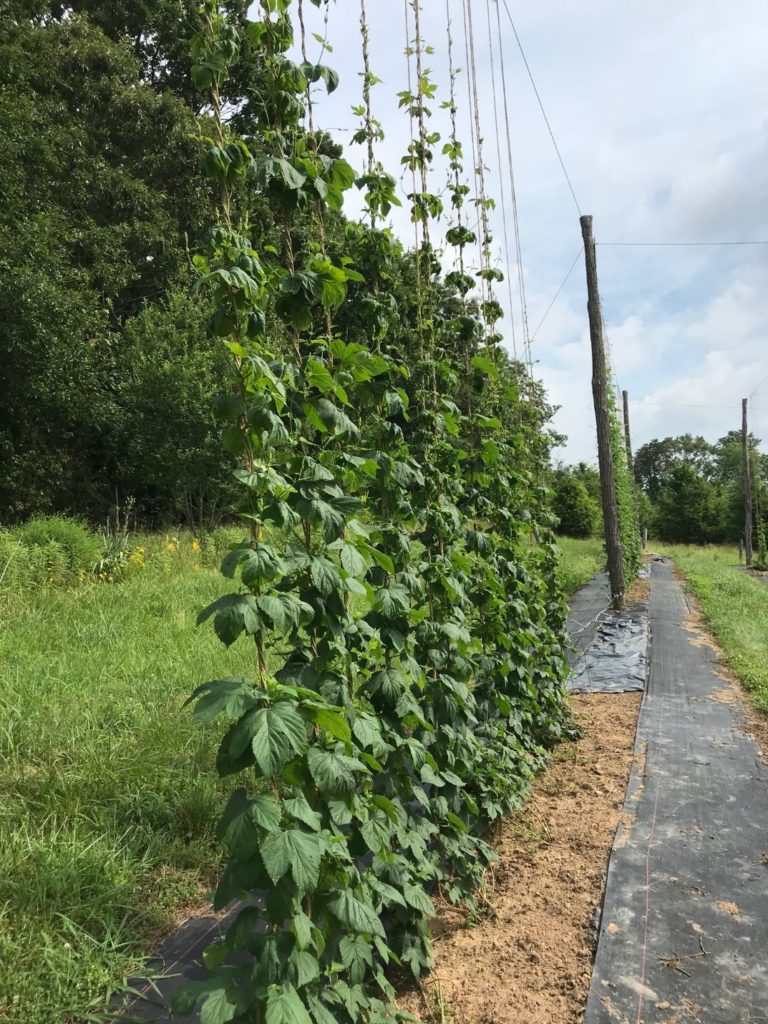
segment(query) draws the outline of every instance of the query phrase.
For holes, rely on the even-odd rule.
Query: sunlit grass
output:
[[[87,583],[65,591],[41,586],[26,593],[5,590],[0,601],[0,1017],[9,1024],[55,1024],[65,1011],[82,1011],[105,1000],[111,985],[133,969],[148,937],[169,924],[172,910],[199,896],[211,882],[219,859],[214,832],[223,787],[213,768],[218,729],[196,726],[182,704],[197,683],[224,675],[251,673],[251,650],[245,641],[226,652],[209,627],[195,628],[195,612],[229,588],[187,536],[175,541],[162,537],[144,541],[151,554],[146,566],[123,583]]]
[[[739,569],[738,549],[728,547],[692,547],[677,546],[660,548],[661,553],[672,557],[685,576],[690,589],[700,600],[703,612],[714,636],[723,650],[727,663],[746,685],[757,707],[768,713],[768,585]]]
[[[604,547],[602,539],[590,538],[584,540],[561,537],[556,541],[561,551],[561,578],[565,589],[568,594],[572,594],[590,580],[605,564],[605,558]]]

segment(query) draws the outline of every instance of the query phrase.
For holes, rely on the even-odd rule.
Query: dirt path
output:
[[[423,994],[411,991],[402,1005],[424,1021],[455,1024],[578,1024],[582,1019],[590,978],[596,931],[596,916],[602,897],[609,854],[620,819],[632,761],[640,693],[574,696],[574,709],[584,731],[584,739],[561,748],[551,769],[538,781],[532,799],[518,815],[506,822],[496,843],[500,861],[488,879],[484,919],[470,923],[458,912],[446,907],[437,923],[436,970],[425,982]]]
[[[748,733],[747,719],[737,691],[722,676],[713,647],[691,621],[689,607],[670,562],[654,563],[650,607],[653,637],[649,686],[638,724],[638,743],[646,752],[645,765],[633,768],[624,817],[612,855],[599,945],[585,1019],[586,1024],[752,1024],[765,1021],[768,1010],[768,768],[754,739]]]

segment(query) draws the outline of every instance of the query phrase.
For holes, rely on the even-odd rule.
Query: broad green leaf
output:
[[[228,988],[221,988],[211,993],[203,1002],[200,1011],[200,1024],[227,1024],[243,1010],[242,1000],[237,998],[237,993]]]
[[[328,596],[340,587],[341,583],[341,578],[336,567],[329,559],[320,557],[315,557],[311,559],[310,568],[310,574],[313,582],[318,591],[324,596]]]
[[[294,796],[289,798],[284,799],[283,805],[288,814],[314,831],[319,831],[322,824],[322,818],[320,814],[311,807],[303,791],[297,790]]]
[[[312,1020],[295,988],[287,983],[282,985],[270,988],[267,999],[265,1024],[313,1024]]]
[[[197,700],[192,717],[202,721],[210,721],[223,712],[232,720],[237,720],[250,709],[256,706],[257,701],[254,695],[254,684],[248,679],[235,677],[208,682],[197,688],[185,704]]]
[[[329,903],[329,908],[336,918],[346,927],[356,933],[376,935],[385,938],[385,932],[381,921],[371,905],[356,897],[352,890],[347,889],[338,893]]]
[[[317,886],[321,861],[325,843],[319,835],[311,834],[298,830],[290,830],[283,832],[274,832],[265,838],[260,848],[261,856],[265,867],[275,886],[290,869],[295,884],[301,896],[314,890]]]
[[[218,827],[218,833],[236,857],[243,858],[251,856],[257,851],[262,831],[272,832],[278,828],[281,816],[279,803],[272,794],[260,794],[255,797],[248,797],[245,790],[239,788],[231,796]]]
[[[421,886],[405,884],[403,888],[403,894],[408,905],[419,911],[429,917],[434,917],[436,913],[434,905],[432,901],[426,892]]]
[[[268,777],[274,775],[277,770],[297,755],[306,751],[309,741],[306,723],[299,711],[290,702],[280,701],[269,707],[261,709],[254,713],[249,724],[253,754],[262,773]]]
[[[341,564],[345,571],[354,577],[361,576],[366,572],[368,565],[361,552],[354,545],[347,543],[343,543],[340,549],[339,554]]]
[[[357,759],[336,751],[312,746],[307,753],[307,762],[311,775],[321,792],[328,794],[335,794],[352,792],[356,786],[357,780],[356,773],[365,770],[365,766]]]
[[[345,743],[351,742],[351,731],[348,723],[342,712],[329,706],[322,706],[311,704],[303,707],[303,711],[307,718],[324,731]]]

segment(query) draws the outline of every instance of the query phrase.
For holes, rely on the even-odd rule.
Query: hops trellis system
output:
[[[525,365],[508,358],[498,329],[502,309],[492,290],[504,277],[492,264],[476,85],[471,85],[475,194],[466,182],[456,117],[456,69],[451,58],[448,204],[454,221],[446,236],[455,258],[446,274],[429,227],[443,212],[443,199],[429,187],[439,133],[429,129],[436,88],[426,67],[420,0],[405,0],[409,87],[399,95],[412,129],[405,164],[416,247],[408,253],[383,222],[400,200],[395,179],[375,157],[383,132],[373,109],[374,85],[365,2],[359,4],[364,69],[357,141],[365,152],[360,176],[314,123],[311,87],[337,88],[334,70],[308,60],[302,0],[262,0],[243,40],[213,0],[205,4],[193,46],[193,80],[211,104],[203,167],[221,201],[207,251],[195,257],[202,287],[213,299],[210,328],[230,352],[233,388],[215,404],[241,493],[237,510],[246,535],[221,566],[236,588],[201,613],[225,644],[253,643],[254,677],[207,681],[192,696],[196,718],[228,722],[218,753],[218,772],[240,779],[218,828],[229,858],[215,896],[216,908],[245,901],[225,938],[207,950],[208,977],[183,988],[174,1011],[188,1014],[199,1001],[204,1024],[348,1024],[397,1020],[390,968],[399,965],[419,977],[431,964],[430,920],[434,894],[468,905],[494,852],[486,840],[491,824],[520,804],[549,749],[571,730],[565,691],[564,597],[559,586],[547,499],[538,471],[548,458],[547,401]],[[221,87],[245,45],[264,69],[256,136],[240,138],[224,116]],[[257,253],[249,242],[249,196],[267,197],[274,217],[274,244]],[[366,222],[345,221],[340,214],[344,193],[356,183],[365,198]],[[472,51],[471,0],[462,0],[466,46]],[[472,273],[467,249],[478,244],[480,266]],[[301,61],[292,60],[295,24],[299,26]],[[473,206],[480,234],[471,228]]]

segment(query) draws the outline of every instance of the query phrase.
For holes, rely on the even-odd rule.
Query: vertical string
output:
[[[499,0],[494,0],[496,8],[497,31],[498,35],[505,129],[509,177],[513,215],[516,257],[524,344],[529,375],[533,377],[533,367],[526,292],[525,287],[521,239],[512,149],[508,93],[504,53],[502,42],[502,30]]]
[[[496,148],[499,172],[500,197],[501,201],[506,278],[509,308],[512,344],[515,361],[517,361],[517,348],[510,254],[509,236],[508,229],[506,191],[500,137],[496,74],[493,38],[490,7],[490,0],[486,0],[486,14],[490,62]]]

